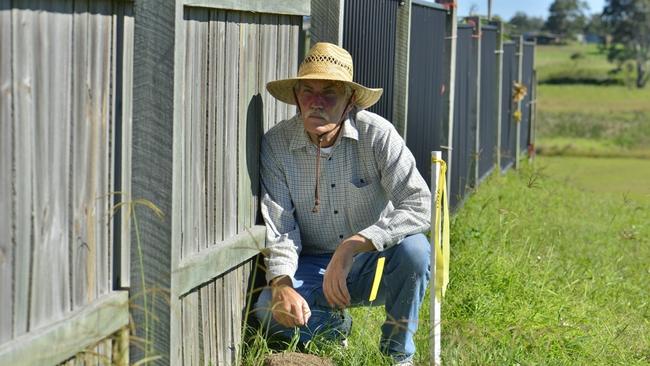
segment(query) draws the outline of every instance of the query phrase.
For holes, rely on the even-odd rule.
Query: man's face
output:
[[[296,93],[304,125],[305,130],[309,133],[317,136],[332,131],[336,126],[345,110],[349,98],[346,94],[344,84],[336,81],[318,80],[302,80],[298,85]]]

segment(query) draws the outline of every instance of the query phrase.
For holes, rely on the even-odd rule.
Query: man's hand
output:
[[[323,281],[323,288],[324,294],[330,306],[343,309],[350,306],[351,298],[347,286],[347,278],[352,266],[354,256],[359,253],[373,251],[375,248],[371,241],[362,236],[357,234],[345,239],[338,247],[334,253],[325,273]]]
[[[306,325],[311,315],[310,309],[304,298],[292,287],[292,283],[289,277],[286,276],[272,281],[272,313],[275,320],[280,324],[286,327],[302,326]]]

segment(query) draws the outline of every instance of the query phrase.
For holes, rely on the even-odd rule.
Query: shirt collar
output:
[[[290,150],[294,150],[305,147],[309,146],[311,142],[309,138],[302,125],[302,121],[300,119],[298,115],[294,117],[298,126],[294,129],[293,137],[290,145]],[[353,118],[347,118],[342,124],[342,130],[338,140],[342,137],[348,138],[359,141],[358,140],[359,133],[355,122]]]

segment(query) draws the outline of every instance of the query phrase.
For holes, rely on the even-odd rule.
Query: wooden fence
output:
[[[160,365],[236,365],[253,258],[263,247],[265,228],[258,223],[259,184],[258,157],[260,135],[274,124],[296,112],[294,108],[276,101],[264,91],[266,82],[296,74],[302,16],[309,14],[309,2],[293,0],[275,2],[211,0],[164,2],[151,1],[70,0],[0,2],[0,194],[2,213],[0,236],[0,365],[123,364],[145,359]],[[129,311],[135,323],[129,348]]]
[[[177,0],[173,2],[101,0],[0,1],[0,211],[0,359],[0,364],[50,365],[57,364],[124,364],[146,359],[159,365],[237,364],[254,259],[264,245],[264,229],[258,217],[259,191],[258,157],[260,137],[273,124],[294,114],[296,109],[273,99],[264,89],[266,82],[296,74],[299,59],[302,17],[311,13],[311,39],[347,45],[355,59],[356,81],[386,89],[385,101],[376,108],[397,126],[416,156],[423,176],[430,177],[430,150],[442,150],[451,187],[465,196],[467,184],[474,185],[499,161],[504,169],[515,163],[532,141],[534,95],[518,103],[512,103],[512,82],[523,81],[534,91],[534,45],[520,42],[502,45],[500,27],[483,29],[490,37],[481,53],[480,22],[458,26],[452,1],[430,2],[382,0],[371,11],[353,1],[295,0]],[[513,123],[514,110],[524,110],[522,123]],[[491,158],[476,162],[483,148]],[[383,20],[392,24],[373,33]],[[480,70],[499,73],[494,80]],[[134,332],[126,330],[130,315]],[[386,61],[375,68],[375,60]]]
[[[133,42],[132,4],[118,1],[43,1],[0,2],[0,147],[0,207],[2,214],[0,230],[0,365],[56,364],[70,359],[69,363],[119,359],[128,355],[126,332],[119,331],[128,324],[127,292],[119,290],[116,273],[119,269],[114,243],[120,234],[111,221],[113,195],[121,186],[115,167],[120,164],[117,151],[123,137],[117,126],[127,125],[130,114],[129,106],[124,103],[131,87],[130,66],[133,56],[124,50]]]

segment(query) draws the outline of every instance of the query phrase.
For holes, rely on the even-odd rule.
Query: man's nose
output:
[[[314,95],[314,96],[312,104],[312,107],[317,108],[323,108],[325,104],[325,100],[324,96],[318,93]]]

